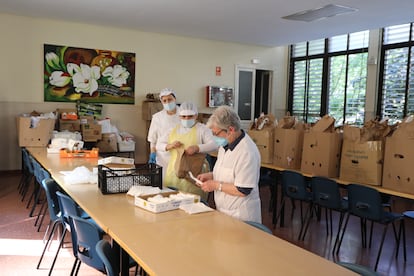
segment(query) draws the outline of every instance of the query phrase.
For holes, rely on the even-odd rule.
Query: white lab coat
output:
[[[261,157],[256,145],[246,133],[244,138],[240,141],[234,149],[225,151],[223,147],[219,148],[217,159],[213,172],[213,179],[219,181],[234,183],[235,186],[246,188],[253,188],[248,196],[243,197],[230,195],[216,190],[214,196],[217,210],[236,218],[245,221],[249,221],[262,222],[261,213],[261,203],[259,195],[259,189],[258,185],[260,176],[260,171]]]
[[[149,128],[148,135],[147,139],[151,147],[155,147],[159,139],[164,135],[168,134],[173,127],[180,123],[179,112],[179,108],[178,105],[175,115],[169,115],[166,110],[162,110],[156,113],[152,116],[152,120]],[[156,163],[163,167],[163,173],[167,167],[170,155],[168,151],[158,151],[157,149],[156,156]]]

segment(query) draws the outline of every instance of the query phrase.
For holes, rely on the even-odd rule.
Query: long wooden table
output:
[[[133,199],[125,194],[102,195],[96,184],[66,184],[60,171],[68,171],[80,166],[91,168],[97,165],[97,159],[65,159],[56,154],[47,154],[45,148],[29,148],[29,151],[38,162],[50,172],[52,176],[73,199],[132,257],[151,275],[275,275],[279,274],[288,275],[356,275],[350,271],[332,262],[274,236],[270,235],[247,224],[216,211],[188,216],[183,210],[176,210],[163,213],[155,214],[135,206]]]

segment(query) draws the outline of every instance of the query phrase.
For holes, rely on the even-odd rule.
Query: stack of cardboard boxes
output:
[[[410,116],[397,125],[388,126],[387,122],[369,121],[362,127],[345,125],[341,131],[334,128],[335,119],[326,115],[311,127],[301,124],[287,116],[278,122],[263,125],[261,129],[256,128],[260,120],[247,132],[257,145],[262,158],[262,163],[269,164],[285,169],[291,169],[300,171],[305,174],[336,178],[348,182],[378,186],[404,193],[414,194],[414,171],[411,167],[414,162],[414,116]],[[269,114],[266,118],[274,118]]]

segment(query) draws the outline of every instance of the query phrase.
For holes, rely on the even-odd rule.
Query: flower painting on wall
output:
[[[134,104],[135,96],[135,54],[131,53],[107,50],[79,48],[44,44],[44,100],[50,102],[73,102],[104,103],[127,104]]]

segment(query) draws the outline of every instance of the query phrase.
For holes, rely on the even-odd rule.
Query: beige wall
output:
[[[175,36],[106,27],[0,14],[0,33],[1,37],[0,52],[0,125],[1,137],[0,150],[3,154],[0,163],[0,171],[20,169],[20,153],[17,143],[17,136],[15,124],[15,116],[24,112],[37,111],[48,112],[60,107],[73,107],[75,104],[44,103],[43,98],[43,44],[52,44],[123,51],[136,53],[136,70],[135,105],[104,105],[104,114],[122,131],[127,131],[135,135],[137,141],[135,158],[137,162],[146,162],[146,128],[141,116],[141,104],[147,93],[154,93],[165,87],[171,87],[177,91],[179,102],[190,100],[195,102],[201,110],[205,110],[205,85],[219,85],[234,86],[235,72],[235,65],[249,65],[252,58],[260,58],[261,64],[257,67],[274,70],[272,105],[272,112],[276,114],[284,114],[286,102],[286,70],[287,52],[286,47],[268,48]],[[222,77],[215,76],[215,66],[222,66]]]

